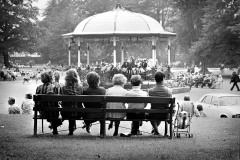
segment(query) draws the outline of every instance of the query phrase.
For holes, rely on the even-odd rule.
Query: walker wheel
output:
[[[193,134],[191,134],[191,138],[193,138]]]
[[[179,132],[177,135],[177,138],[180,138],[181,137]]]

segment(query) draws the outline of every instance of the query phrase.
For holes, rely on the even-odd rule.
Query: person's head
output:
[[[9,105],[11,105],[15,104],[15,99],[11,97],[9,97],[8,102]]]
[[[189,95],[185,95],[184,97],[184,101],[190,101],[190,96]]]
[[[123,86],[127,81],[127,78],[122,74],[115,74],[112,79],[112,81],[114,85],[119,85]]]
[[[164,78],[165,78],[165,74],[163,72],[159,71],[156,72],[154,78],[155,76],[155,81],[158,83],[163,82]]]
[[[139,75],[132,75],[131,80],[130,80],[132,85],[135,86],[140,86],[141,82],[142,84],[141,76]]]
[[[25,97],[27,99],[32,99],[32,94],[30,93],[28,94],[26,94]]]
[[[90,88],[91,87],[96,88],[98,85],[99,87],[100,79],[100,75],[99,77],[98,73],[94,72],[89,72],[87,75],[87,82]]]
[[[47,83],[51,83],[53,79],[52,71],[46,71],[41,74],[41,79],[42,83],[45,83],[43,84]]]
[[[198,112],[199,111],[203,111],[203,109],[202,105],[198,104],[200,105],[197,105]]]
[[[55,71],[54,74],[55,81],[57,81],[58,82],[60,78],[60,72],[59,71]]]
[[[66,85],[70,83],[78,83],[79,81],[79,77],[77,71],[74,69],[69,69],[66,73],[65,79]]]

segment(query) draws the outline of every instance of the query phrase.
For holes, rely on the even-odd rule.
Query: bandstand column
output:
[[[114,47],[113,54],[113,64],[115,68],[116,66],[116,37],[114,35],[113,40],[113,49]]]
[[[168,63],[169,67],[171,63],[170,60],[170,47],[171,43],[170,42],[170,38],[168,38],[168,53],[167,51],[168,55]]]
[[[89,53],[90,49],[90,48],[88,44],[87,45],[87,66],[90,64],[89,59],[89,55],[90,51]]]
[[[152,54],[153,64],[155,67],[156,63],[156,37],[152,37]]]
[[[124,47],[122,42],[121,49],[121,66],[124,62]]]
[[[78,48],[78,67],[79,69],[81,65],[80,52],[80,42],[81,44],[80,38],[77,38]]]
[[[68,54],[69,60],[68,63],[69,61],[69,66],[71,66],[71,38],[68,38],[68,50],[69,56]]]

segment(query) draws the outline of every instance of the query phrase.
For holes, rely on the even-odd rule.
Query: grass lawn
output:
[[[85,130],[79,129],[75,131],[73,136],[68,136],[66,131],[59,132],[59,135],[55,136],[51,134],[41,134],[41,128],[40,121],[38,121],[38,136],[33,136],[33,120],[31,116],[21,115],[12,115],[0,114],[0,159],[83,159],[142,159],[146,160],[163,159],[163,160],[170,159],[209,159],[224,160],[228,159],[235,160],[239,160],[239,155],[240,119],[226,119],[196,118],[192,120],[191,127],[191,133],[193,133],[193,138],[188,138],[183,135],[179,138],[174,137],[173,139],[163,138],[153,136],[147,133],[151,131],[151,126],[149,122],[144,122],[143,126],[140,129],[146,132],[141,136],[135,137],[112,137],[112,131],[107,131],[107,138],[103,139],[98,136],[99,132],[99,125],[92,126],[92,135],[88,134]],[[68,122],[64,122],[64,125],[58,129],[60,130],[67,129]],[[121,126],[126,127],[130,127],[130,122],[122,122]],[[120,132],[128,132],[130,131],[124,128],[120,128]],[[46,121],[44,131],[49,132]],[[77,123],[81,123],[79,120]]]

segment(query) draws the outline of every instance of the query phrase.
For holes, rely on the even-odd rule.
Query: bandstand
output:
[[[71,43],[73,38],[77,42],[78,48],[78,66],[79,68],[81,63],[80,54],[80,48],[81,42],[85,41],[85,42],[89,43],[99,41],[112,41],[113,45],[113,64],[116,68],[116,44],[120,42],[122,46],[121,49],[121,65],[124,60],[124,47],[122,42],[128,39],[132,40],[141,41],[152,41],[152,53],[153,65],[157,64],[156,63],[156,44],[157,40],[166,41],[168,42],[168,65],[170,65],[170,51],[171,39],[177,35],[174,33],[168,32],[164,30],[160,23],[151,17],[146,15],[129,11],[121,7],[122,6],[118,3],[115,8],[111,11],[106,12],[94,15],[87,18],[78,24],[73,32],[62,35],[64,39],[68,42],[68,50],[69,58],[68,62],[71,67]],[[89,48],[88,46],[87,57],[87,65],[89,65]]]

